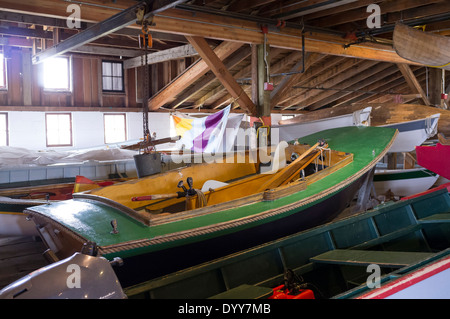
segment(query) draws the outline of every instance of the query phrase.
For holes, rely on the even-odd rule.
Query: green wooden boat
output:
[[[232,163],[228,160],[197,164],[175,170],[74,195],[74,199],[29,208],[25,211],[34,221],[44,241],[59,259],[67,258],[87,245],[92,247],[92,254],[110,259],[117,257],[124,259],[124,265],[115,270],[123,288],[211,260],[325,223],[333,218],[347,207],[368,177],[375,165],[386,153],[396,137],[397,131],[390,128],[366,127],[345,127],[323,131],[301,138],[298,142],[275,150],[275,158],[288,160],[272,161],[279,164],[279,170],[275,165],[271,174],[260,174],[261,156],[254,161],[250,160],[251,152],[233,154]],[[216,188],[203,186],[211,180],[222,185]],[[181,185],[185,179],[190,188]]]
[[[297,282],[291,280],[291,285],[297,285],[301,293],[309,290],[313,292],[315,298],[345,299],[368,295],[371,290],[367,284],[368,279],[372,272],[368,270],[368,265],[377,265],[381,268],[380,276],[381,289],[386,285],[425,266],[450,256],[450,203],[449,188],[435,188],[423,194],[395,202],[389,202],[378,206],[372,210],[323,225],[202,264],[132,286],[124,290],[129,298],[174,299],[178,298],[247,299],[272,298],[280,286],[284,285],[286,279],[297,278]]]

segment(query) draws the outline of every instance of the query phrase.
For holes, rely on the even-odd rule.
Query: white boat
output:
[[[332,117],[301,123],[278,125],[273,125],[271,128],[271,132],[278,131],[279,139],[281,141],[291,141],[295,139],[327,129],[349,126],[370,126],[370,114],[372,110],[372,107],[367,107],[348,114]]]
[[[422,167],[414,167],[416,168],[404,169],[376,169],[375,172],[373,181],[375,190],[377,196],[381,195],[385,195],[389,193],[399,197],[403,197],[413,195],[430,189],[436,182],[439,177],[436,173],[430,171]]]
[[[401,152],[411,152],[415,150],[415,146],[419,146],[425,142],[428,139],[437,134],[438,122],[440,117],[440,113],[438,113],[421,119],[404,122],[396,123],[392,124],[382,125],[379,127],[389,127],[398,129],[399,133],[396,138],[392,146],[389,151],[390,153]]]

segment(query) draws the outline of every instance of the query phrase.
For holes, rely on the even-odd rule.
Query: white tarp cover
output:
[[[82,163],[86,161],[99,161],[132,160],[134,155],[138,154],[137,151],[130,150],[126,150],[118,148],[89,149],[79,150],[57,151],[53,150],[43,151],[30,150],[23,148],[4,146],[0,146],[0,167],[46,165],[70,163]]]

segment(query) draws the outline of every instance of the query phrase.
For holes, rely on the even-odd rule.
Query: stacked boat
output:
[[[261,160],[264,156],[247,152],[237,153],[212,163],[202,163],[73,195],[73,199],[26,208],[25,212],[37,227],[41,237],[58,261],[88,248],[91,256],[123,259],[123,266],[114,270],[122,286],[126,287],[208,261],[328,222],[348,206],[376,164],[386,153],[392,145],[397,134],[396,129],[352,126],[327,130],[303,137],[291,144],[281,143],[275,151],[276,157],[271,160],[276,164],[269,173],[260,173]],[[208,182],[216,187],[202,187]]]

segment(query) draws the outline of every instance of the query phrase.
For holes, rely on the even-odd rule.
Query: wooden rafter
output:
[[[192,44],[202,57],[202,58],[208,65],[212,71],[235,100],[241,107],[243,109],[247,111],[254,116],[257,114],[257,107],[251,100],[241,87],[236,81],[220,59],[209,46],[204,38],[198,37],[187,36],[188,41]]]
[[[423,101],[424,101],[425,105],[431,105],[431,104],[420,84],[416,78],[409,65],[405,64],[397,64],[397,65],[404,77],[407,83],[412,91],[412,93],[418,93],[420,94]]]
[[[218,39],[228,41],[235,41],[247,43],[257,43],[262,44],[264,41],[260,27],[256,22],[247,21],[231,18],[221,18],[219,22],[217,17],[211,14],[197,13],[194,20],[190,13],[176,9],[168,9],[164,13],[155,15],[153,20],[155,25],[151,27],[153,30]],[[305,37],[305,51],[310,52],[359,58],[397,63],[408,63],[415,64],[400,57],[394,50],[383,45],[374,44],[368,45],[361,44],[361,45],[344,48],[345,40],[338,36],[308,33]],[[272,47],[276,47],[293,50],[302,50],[301,32],[297,29],[285,27],[281,32],[269,32],[267,35],[267,41]]]
[[[152,64],[171,60],[176,59],[198,55],[196,51],[192,46],[188,44],[188,45],[181,46],[165,50],[147,54],[147,63]],[[144,65],[144,60],[143,55],[135,58],[126,60],[124,63],[124,68],[127,69],[139,67]]]
[[[283,108],[288,108],[305,100],[311,99],[321,93],[318,90],[301,88],[303,86],[312,87],[319,86],[328,88],[329,87],[333,87],[342,81],[346,79],[346,75],[354,68],[363,62],[363,61],[356,59],[349,59],[335,58],[325,64],[321,67],[304,74],[300,81],[288,92],[283,96],[283,100],[279,103],[285,107]]]
[[[205,87],[217,79],[214,73],[210,72],[197,81],[192,87],[188,88],[181,93],[174,102],[171,103],[170,107],[174,109],[178,107],[192,96],[197,92]],[[243,46],[232,55],[228,58],[224,60],[225,68],[229,69],[233,67],[244,59],[249,56],[250,52],[250,46]],[[201,104],[200,102],[196,103],[197,106]]]
[[[183,91],[184,89],[194,81],[198,80],[202,76],[210,69],[207,63],[202,59],[201,59],[187,69],[165,87],[148,100],[148,106],[150,110],[156,110],[166,104],[171,102],[175,99],[176,95]],[[244,43],[230,42],[224,42],[214,49],[215,55],[220,59],[224,59],[241,47]]]
[[[271,104],[272,108],[279,102],[286,93],[291,88],[294,83],[298,82],[304,73],[299,73],[293,74],[288,75],[275,87],[274,91],[272,91],[270,96],[271,100]],[[291,73],[300,71],[304,68],[303,72],[306,72],[310,66],[324,58],[324,56],[316,53],[310,54],[305,54],[305,59],[304,64],[301,60],[294,65],[290,71]],[[298,52],[294,52],[294,54]]]

